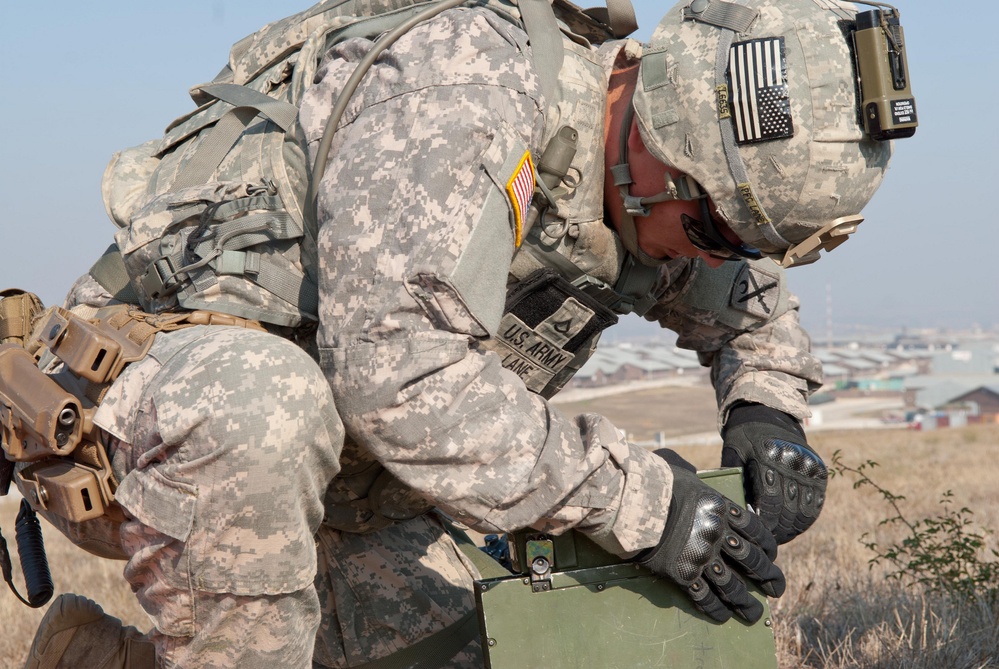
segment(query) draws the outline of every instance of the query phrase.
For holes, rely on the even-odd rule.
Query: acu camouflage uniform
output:
[[[662,534],[671,492],[671,473],[661,460],[627,443],[607,420],[595,414],[567,417],[546,401],[585,360],[616,311],[636,310],[672,329],[711,366],[722,418],[737,400],[761,402],[803,418],[807,394],[820,375],[779,269],[767,261],[710,270],[698,261],[675,259],[659,268],[650,295],[584,297],[540,270],[553,267],[579,285],[613,286],[632,262],[603,220],[603,122],[608,75],[619,50],[636,48],[630,41],[597,48],[567,38],[558,101],[544,99],[526,35],[513,19],[517,8],[504,4],[501,9],[459,8],[417,27],[382,55],[347,107],[319,193],[320,346],[322,367],[348,430],[340,470],[325,491],[315,564],[302,550],[303,537],[317,525],[316,495],[334,473],[339,431],[328,414],[332,404],[286,346],[256,333],[200,328],[160,337],[151,357],[122,377],[109,397],[106,422],[124,485],[126,507],[134,517],[120,532],[130,560],[126,573],[157,625],[156,639],[166,666],[308,666],[306,640],[321,616],[312,659],[316,666],[347,667],[389,655],[452,624],[473,608],[472,579],[477,575],[430,509],[435,506],[482,532],[528,527],[557,532],[575,528],[622,556],[653,546]],[[220,476],[229,482],[218,512],[190,502],[219,435],[184,426],[236,426],[260,416],[246,409],[268,403],[240,384],[260,376],[238,368],[241,356],[205,356],[236,345],[240,337],[275,356],[258,364],[283,366],[297,390],[307,378],[317,405],[299,408],[306,418],[274,443],[270,470],[297,477],[291,486],[241,472],[260,465],[233,444]],[[579,131],[579,149],[553,211],[516,250],[514,205],[506,190],[527,151],[537,154],[563,123]],[[335,47],[302,101],[300,121],[313,155],[339,89],[373,43],[357,37]],[[557,345],[539,358],[512,334],[532,315],[532,298],[552,296],[531,288],[550,285],[566,297],[545,319],[528,325]],[[261,503],[268,511],[285,504],[297,510],[292,519],[244,511],[244,489],[262,484]],[[214,414],[193,409],[219,397],[217,365],[237,370],[228,401]],[[482,666],[476,642],[471,642],[448,666]],[[181,567],[195,567],[194,589],[179,588]],[[156,412],[132,412],[161,402],[172,408],[161,423]],[[318,602],[304,579],[315,568]],[[289,525],[279,541],[273,537],[282,518]]]
[[[111,387],[93,419],[101,429],[119,485],[115,495],[127,518],[119,524],[104,518],[75,525],[57,517],[46,515],[73,541],[97,555],[127,559],[123,574],[156,627],[150,632],[160,667],[257,667],[310,667],[312,647],[322,611],[314,582],[316,568],[315,533],[323,517],[323,495],[336,471],[344,432],[327,385],[314,361],[297,345],[267,332],[237,327],[197,326],[158,334],[147,357],[128,366]],[[111,298],[87,276],[75,285],[66,306],[87,317]]]
[[[434,506],[483,533],[529,527],[551,532],[579,529],[613,553],[627,556],[659,542],[671,493],[671,472],[660,458],[629,443],[600,415],[566,416],[546,400],[591,354],[600,328],[617,320],[599,301],[559,285],[566,298],[533,328],[556,346],[534,358],[515,334],[527,316],[517,311],[537,286],[551,285],[550,267],[580,284],[613,286],[631,261],[603,220],[603,124],[608,78],[618,52],[635,53],[634,42],[609,43],[598,49],[566,38],[559,101],[544,99],[524,31],[501,12],[478,7],[453,9],[412,30],[380,57],[350,102],[333,141],[331,159],[319,188],[320,356],[348,434],[340,473],[327,496],[327,519],[319,533],[320,579],[329,578],[330,602],[318,640],[316,662],[337,668],[384,656],[441,628],[412,616],[411,603],[438,598],[450,604],[444,623],[472,607],[471,574],[443,530],[424,534],[434,545],[383,544],[384,538],[422,517],[426,527],[436,527],[432,516],[419,516]],[[787,293],[782,270],[769,261],[730,263],[716,271],[695,260],[675,259],[660,266],[650,296],[614,300],[618,312],[634,309],[670,328],[711,368],[722,420],[737,401],[760,402],[803,419],[808,394],[820,381],[821,369],[798,322],[796,298]],[[517,250],[517,206],[506,191],[528,150],[535,156],[563,122],[579,130],[579,148],[557,206]],[[373,44],[354,38],[334,47],[302,101],[300,120],[313,154],[342,85]],[[370,580],[358,593],[330,553],[350,545],[351,564]],[[431,580],[407,581],[411,565]],[[362,610],[348,608],[370,594]],[[439,577],[424,569],[431,559]]]

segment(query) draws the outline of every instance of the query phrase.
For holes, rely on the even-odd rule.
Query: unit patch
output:
[[[515,246],[520,247],[522,240],[523,224],[534,193],[535,185],[534,167],[530,152],[526,151],[509,181],[505,185],[515,217]]]
[[[502,366],[518,375],[532,391],[547,397],[554,395],[583,363],[595,345],[601,331],[618,321],[615,314],[563,279],[554,270],[544,269],[536,272],[512,287],[497,335],[481,344],[500,355]]]
[[[733,285],[730,302],[730,306],[734,309],[748,313],[761,318],[770,318],[777,307],[781,292],[780,287],[780,277],[775,273],[770,273],[752,265],[746,263]]]
[[[729,54],[730,105],[736,130],[736,142],[742,144],[774,140],[792,137],[794,130],[789,97],[784,37],[777,37],[757,39],[732,44]]]

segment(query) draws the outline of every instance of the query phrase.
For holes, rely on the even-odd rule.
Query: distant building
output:
[[[667,345],[653,343],[642,345],[624,343],[601,346],[577,373],[566,387],[595,387],[613,384],[661,379],[692,374],[707,375],[708,371],[698,361],[695,353]]]
[[[947,404],[951,406],[957,406],[965,408],[973,415],[999,415],[999,383],[992,385],[980,386],[950,399]]]

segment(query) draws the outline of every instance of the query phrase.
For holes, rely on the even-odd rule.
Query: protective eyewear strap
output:
[[[783,238],[773,225],[772,221],[760,202],[753,194],[752,183],[738,149],[733,124],[719,114],[718,122],[724,151],[730,172],[746,202],[746,206],[751,209],[759,230],[766,241],[779,248],[785,248],[791,245],[789,241]],[[717,88],[728,88],[727,72],[729,67],[730,50],[735,34],[731,29],[719,28],[719,42],[716,54],[715,77]],[[736,0],[735,4],[746,4],[746,0]],[[754,203],[751,208],[747,199],[747,195]]]

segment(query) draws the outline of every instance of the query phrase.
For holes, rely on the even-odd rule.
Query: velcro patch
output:
[[[729,62],[729,79],[731,86],[731,108],[736,130],[736,140],[738,144],[743,144],[789,138],[795,135],[789,95],[784,37],[771,37],[735,43],[730,47]]]
[[[515,217],[515,247],[521,246],[524,221],[534,193],[535,185],[534,168],[530,152],[526,151],[509,181],[505,185]]]
[[[502,366],[518,375],[529,389],[545,397],[554,396],[582,363],[576,355],[592,350],[602,330],[617,322],[617,315],[561,277],[553,269],[540,269],[510,287],[505,312],[496,336],[481,342],[481,346],[500,354]]]
[[[766,272],[755,266],[746,264],[734,282],[731,295],[730,304],[733,309],[745,312],[761,318],[768,318],[772,316],[778,305],[781,293],[779,276]]]

